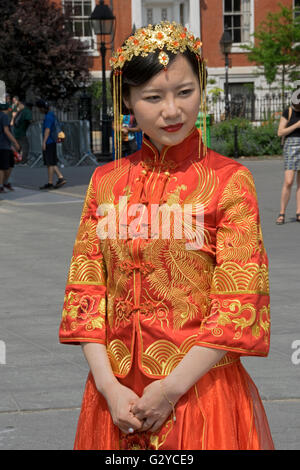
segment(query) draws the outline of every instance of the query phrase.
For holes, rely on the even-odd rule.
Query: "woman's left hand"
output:
[[[137,431],[142,432],[148,431],[155,432],[160,429],[160,428],[166,420],[172,411],[172,407],[167,400],[164,395],[160,380],[156,380],[146,387],[145,388],[142,396],[131,409],[132,413],[141,421],[144,421],[142,428]]]

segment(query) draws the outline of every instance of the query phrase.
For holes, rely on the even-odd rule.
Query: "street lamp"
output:
[[[222,54],[225,56],[225,118],[228,119],[230,111],[229,103],[228,90],[228,74],[229,62],[228,55],[230,54],[232,45],[232,39],[231,34],[228,30],[227,26],[225,26],[223,34],[220,40],[220,46]]]
[[[115,17],[109,6],[104,4],[104,0],[100,0],[100,4],[96,6],[90,17],[92,27],[96,35],[100,35],[100,51],[102,59],[102,132],[102,145],[101,160],[110,160],[112,156],[110,148],[111,120],[107,113],[107,102],[106,79],[106,66],[105,62],[106,52],[106,44],[105,40],[107,36],[110,36],[110,41],[111,43],[114,32],[115,22]]]

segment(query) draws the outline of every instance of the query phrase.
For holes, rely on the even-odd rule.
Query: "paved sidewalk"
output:
[[[58,332],[67,273],[86,188],[94,167],[86,166],[74,168],[64,168],[63,172],[69,183],[58,190],[47,192],[37,191],[38,187],[46,182],[46,169],[18,167],[13,172],[13,182],[17,189],[0,197],[0,221],[1,225],[0,254],[1,263],[0,280],[2,288],[0,316],[0,340],[6,345],[6,364],[0,365],[0,449],[34,449],[57,450],[72,449],[81,400],[88,369],[80,347],[58,344]],[[295,189],[287,212],[287,223],[280,227],[275,225],[275,218],[278,212],[283,173],[282,159],[256,160],[245,159],[241,160],[253,173],[257,188],[261,214],[264,238],[270,261],[272,333],[271,350],[268,358],[245,358],[243,362],[258,387],[264,403],[277,449],[300,449],[300,366],[292,363],[292,343],[300,338],[299,308],[300,252],[300,224],[295,222]]]

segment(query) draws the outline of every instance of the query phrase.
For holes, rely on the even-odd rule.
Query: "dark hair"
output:
[[[122,95],[128,98],[131,86],[141,86],[165,68],[158,60],[158,55],[162,51],[158,50],[145,56],[134,56],[131,60],[126,62],[122,70]],[[199,72],[199,63],[196,54],[191,51],[187,48],[182,54],[189,62],[199,82],[200,82]],[[173,62],[178,55],[171,52],[164,48],[163,50],[169,55],[169,64]],[[201,76],[202,84],[198,83],[203,90],[205,85],[207,72],[204,66],[205,73],[204,71],[205,76]],[[129,111],[123,102],[122,111],[123,114],[129,114]],[[111,73],[111,88],[113,91],[113,86],[112,82],[113,72]],[[200,70],[204,70],[201,65]]]
[[[46,101],[42,99],[39,99],[36,103],[36,107],[39,107],[37,108],[48,110],[50,107],[49,103]]]

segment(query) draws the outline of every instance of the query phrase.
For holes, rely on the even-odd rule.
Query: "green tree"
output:
[[[23,97],[30,88],[36,94],[55,101],[67,99],[84,86],[89,79],[89,74],[87,58],[83,53],[84,49],[82,42],[73,37],[70,26],[70,17],[50,0],[21,0],[9,2],[0,0],[1,13],[3,19],[0,34],[0,79],[4,81],[9,92]]]
[[[248,59],[263,68],[264,75],[268,84],[272,84],[280,73],[282,103],[283,107],[285,106],[284,99],[287,78],[291,80],[296,80],[299,71],[300,57],[300,23],[294,17],[293,10],[279,3],[280,11],[273,13],[269,13],[264,21],[260,23],[257,29],[253,35],[255,39],[254,45],[246,45],[242,47],[248,51]]]

